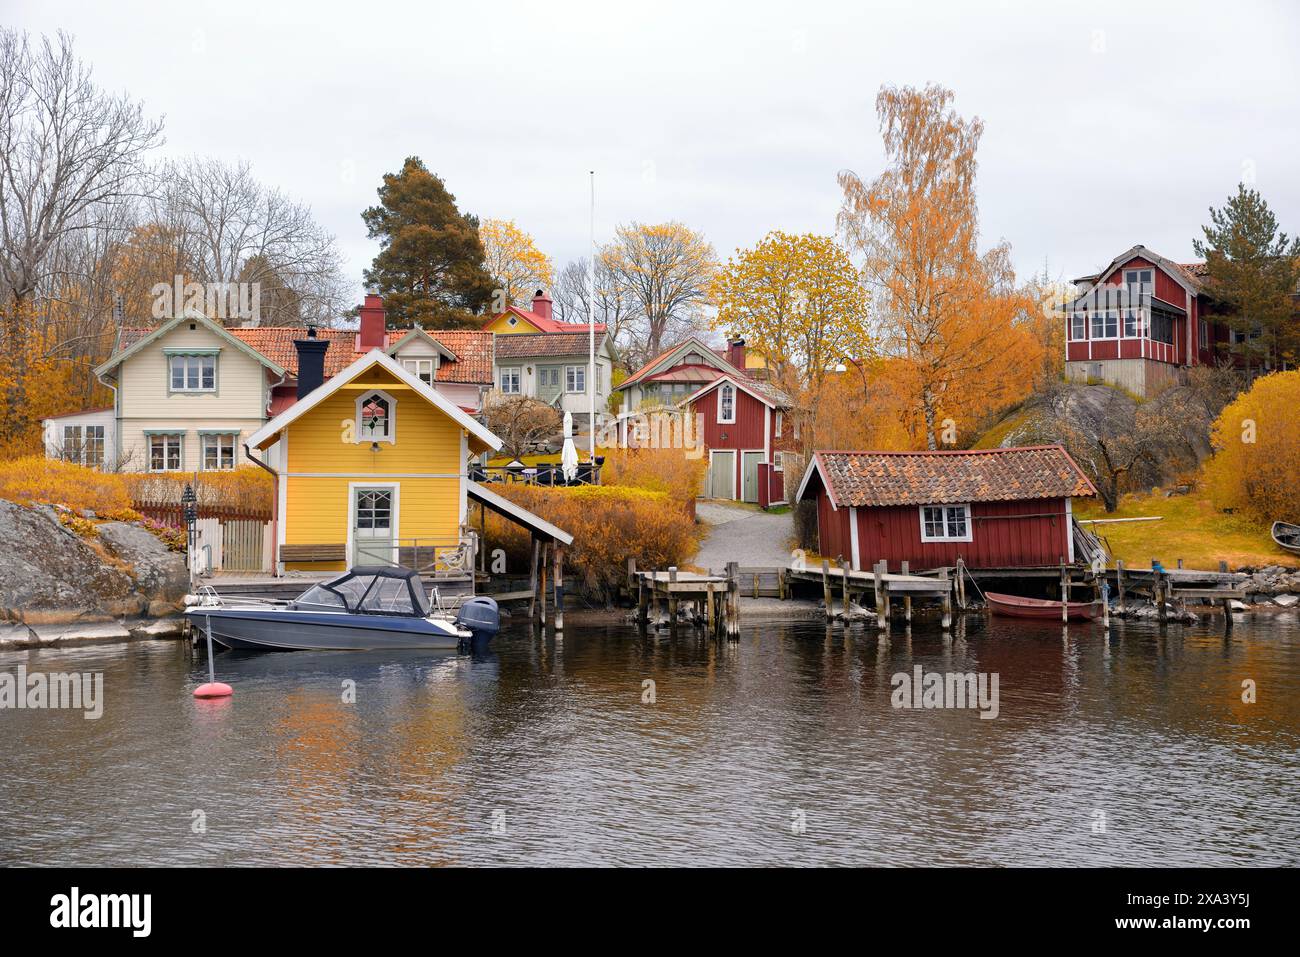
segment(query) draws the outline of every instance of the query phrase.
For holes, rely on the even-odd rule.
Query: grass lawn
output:
[[[1219,512],[1200,488],[1187,495],[1164,497],[1163,492],[1124,496],[1117,511],[1110,515],[1105,514],[1099,501],[1076,501],[1074,511],[1076,519],[1162,516],[1162,521],[1083,526],[1104,537],[1114,557],[1134,567],[1148,568],[1153,557],[1158,559],[1167,567],[1174,567],[1180,557],[1188,568],[1217,570],[1220,560],[1227,561],[1230,568],[1276,564],[1295,566],[1300,563],[1300,557],[1281,550],[1272,542],[1267,525],[1257,524],[1243,516]]]

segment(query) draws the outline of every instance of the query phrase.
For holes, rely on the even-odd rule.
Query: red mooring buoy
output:
[[[205,616],[205,625],[209,670],[209,682],[199,686],[193,693],[193,697],[206,699],[228,697],[233,695],[233,688],[227,684],[215,681],[211,627],[210,616]]]

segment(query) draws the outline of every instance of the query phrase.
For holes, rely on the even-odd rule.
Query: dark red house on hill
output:
[[[1192,366],[1213,364],[1232,339],[1229,328],[1209,318],[1211,298],[1206,289],[1204,263],[1178,264],[1139,244],[1115,257],[1102,271],[1073,280],[1079,295],[1066,305],[1066,376],[1073,381],[1100,381],[1121,387],[1140,396],[1149,396],[1178,381],[1184,370]]]
[[[820,554],[850,558],[854,570],[867,570],[883,559],[895,573],[906,560],[911,571],[954,565],[959,557],[971,568],[1001,568],[1056,564],[1062,560],[1074,561],[1072,498],[1096,496],[1096,489],[1063,448],[1055,445],[985,450],[916,452],[814,452],[795,499],[817,501]]]

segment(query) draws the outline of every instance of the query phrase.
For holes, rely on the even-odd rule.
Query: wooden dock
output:
[[[905,562],[900,573],[888,573],[885,562],[878,562],[870,572],[851,569],[847,562],[841,562],[839,568],[833,568],[828,560],[823,559],[819,570],[793,564],[785,573],[787,581],[802,581],[822,584],[827,621],[834,617],[834,591],[839,590],[846,618],[855,596],[864,601],[867,594],[871,594],[876,614],[876,626],[883,630],[891,626],[893,599],[901,599],[904,622],[911,623],[914,599],[927,599],[937,601],[942,607],[942,626],[945,631],[951,628],[953,597],[957,593],[960,605],[965,605],[960,577],[950,578],[948,568],[938,569],[935,576],[911,575]]]
[[[688,619],[694,624],[704,626],[706,633],[717,636],[723,634],[730,640],[739,640],[739,604],[741,577],[738,563],[729,563],[725,576],[680,571],[674,566],[665,571],[637,572],[633,561],[629,560],[629,576],[637,585],[637,621],[641,626],[649,625],[652,615],[657,622],[666,618],[669,629],[676,631],[684,602],[688,611]]]

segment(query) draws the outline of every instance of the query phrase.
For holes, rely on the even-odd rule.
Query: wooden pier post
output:
[[[1070,583],[1069,572],[1063,560],[1060,567],[1061,583],[1060,587],[1061,593],[1061,609],[1062,607],[1061,619],[1063,624],[1068,624],[1068,606],[1070,595]]]
[[[668,570],[668,611],[670,632],[675,633],[677,629],[678,609],[678,603],[677,592],[671,587],[677,583],[678,570],[676,566],[670,566]]]
[[[956,561],[956,584],[958,608],[960,610],[965,611],[967,606],[966,602],[965,583],[965,566],[964,559],[959,556]]]
[[[1165,586],[1163,573],[1157,570],[1159,560],[1152,558],[1152,595],[1157,607],[1157,619],[1163,625],[1167,620],[1167,611],[1165,601]]]
[[[530,584],[530,597],[528,617],[530,622],[536,621],[539,553],[541,541],[533,535],[532,540],[532,553],[529,578]]]
[[[872,565],[875,610],[877,628],[881,630],[886,629],[886,621],[885,606],[887,602],[882,575],[882,562],[878,560]]]
[[[830,582],[829,567],[829,561],[826,559],[822,559],[822,573],[826,620],[830,621],[833,617],[833,600],[832,587]]]
[[[558,543],[554,545],[555,559],[554,586],[555,626],[557,633],[563,631],[564,625],[564,594],[563,569],[564,547]]]
[[[1225,618],[1225,636],[1232,633],[1233,627],[1233,623],[1231,603],[1231,599],[1225,596],[1222,600],[1222,606]]]
[[[648,622],[649,614],[649,593],[644,579],[639,576],[637,578],[637,622],[643,625]]]
[[[912,600],[910,592],[905,592],[903,600],[905,623],[910,624],[912,620]],[[910,565],[909,561],[905,560],[900,563],[900,568],[901,574],[906,575],[910,574]]]
[[[850,617],[851,594],[850,579],[850,562],[841,559],[844,616],[846,623]]]
[[[728,562],[727,567],[727,634],[728,640],[739,640],[739,562]]]
[[[547,599],[548,565],[551,543],[544,543],[541,550],[540,577],[540,621],[544,626],[547,616]]]
[[[1121,614],[1126,614],[1126,592],[1124,574],[1124,563],[1122,559],[1116,559],[1116,571],[1118,599],[1118,609]]]
[[[948,579],[948,572],[946,568],[940,570],[939,580],[944,583],[942,625],[943,631],[946,633],[950,630],[952,622],[952,586]]]
[[[712,636],[716,633],[716,618],[715,601],[714,584],[710,581],[706,586],[705,612],[707,633]]]

